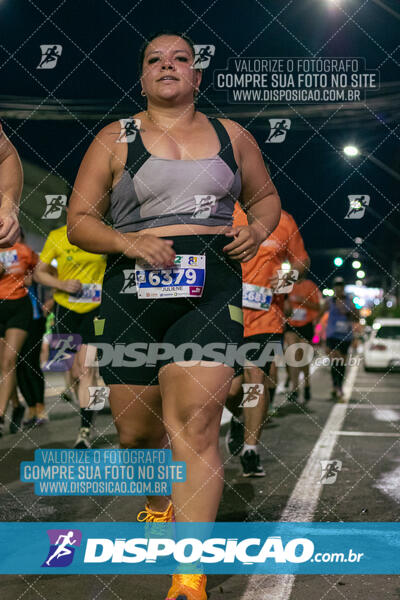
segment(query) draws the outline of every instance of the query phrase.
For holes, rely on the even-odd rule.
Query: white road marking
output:
[[[370,386],[371,387],[355,387],[353,391],[354,393],[361,392],[376,392],[375,388]],[[384,393],[391,393],[395,394],[398,390],[396,388],[392,387],[392,388],[388,387],[384,388],[385,387],[380,387],[376,389],[379,391],[379,394]]]
[[[377,404],[371,404],[367,403],[363,404],[353,403],[348,403],[348,407],[352,409],[370,409],[382,411],[385,410],[391,410],[400,411],[400,406],[398,409],[398,403],[388,404],[383,405]]]
[[[319,485],[321,474],[320,461],[330,459],[346,415],[349,400],[358,370],[357,364],[349,368],[343,391],[346,402],[334,405],[318,440],[313,449],[282,514],[280,521],[285,522],[308,522],[312,520],[323,486]],[[267,576],[250,576],[245,590],[241,600],[289,600],[295,580],[295,575],[283,575]]]
[[[377,481],[373,486],[393,499],[398,503],[400,502],[400,466],[393,470],[380,476]]]
[[[347,375],[344,384],[343,388],[344,398],[346,402],[349,402],[358,372],[358,365],[354,365],[354,366],[350,368],[347,372]]]
[[[393,422],[400,421],[400,412],[390,409],[384,409],[380,407],[378,407],[372,414],[372,415],[376,420],[384,422]]]
[[[392,433],[374,432],[370,432],[348,431],[332,431],[331,430],[330,435],[335,436],[350,436],[361,437],[365,436],[374,437],[400,437],[400,433]]]
[[[59,395],[60,394],[66,389],[66,385],[59,385],[53,386],[49,385],[45,390],[45,396],[46,398]]]

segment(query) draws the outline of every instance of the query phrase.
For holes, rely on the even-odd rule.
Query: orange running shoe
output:
[[[170,500],[168,507],[165,511],[155,511],[150,508],[147,503],[144,510],[137,515],[137,521],[142,522],[146,522],[150,523],[157,522],[174,522],[174,514],[173,505]]]
[[[166,600],[207,600],[206,587],[207,578],[205,575],[195,574],[175,574],[173,576],[172,585],[168,593]]]

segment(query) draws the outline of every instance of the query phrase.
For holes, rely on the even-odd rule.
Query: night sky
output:
[[[329,283],[334,273],[332,258],[338,253],[349,260],[336,272],[350,281],[352,252],[358,250],[370,285],[381,285],[387,280],[399,253],[399,181],[365,157],[368,153],[395,171],[400,172],[399,129],[400,93],[399,2],[392,0],[349,0],[220,0],[151,2],[147,1],[87,0],[42,1],[38,0],[0,0],[0,115],[5,130],[17,148],[22,158],[56,174],[72,185],[82,157],[96,132],[111,121],[134,114],[144,108],[137,71],[137,50],[150,33],[166,28],[184,31],[198,44],[213,44],[216,49],[209,68],[204,71],[198,108],[207,114],[235,119],[254,134],[267,161],[285,209],[295,216],[312,259],[311,277],[323,287]],[[226,68],[228,57],[364,57],[367,69],[379,69],[381,89],[367,93],[366,100],[351,106],[338,103],[306,105],[294,104],[228,104],[225,92],[213,90],[213,71]],[[366,194],[371,198],[365,218],[357,220],[345,219],[349,194]],[[291,118],[291,128],[282,144],[266,144],[269,131],[268,118]],[[63,52],[55,69],[38,71],[41,44],[61,44]],[[354,159],[345,158],[340,150],[349,141],[360,146],[365,154]],[[32,200],[23,196],[22,209]],[[360,246],[355,243],[356,236],[364,239]]]

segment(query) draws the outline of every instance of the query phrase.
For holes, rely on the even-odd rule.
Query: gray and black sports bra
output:
[[[217,226],[224,225],[232,226],[234,205],[238,198],[241,190],[241,181],[240,172],[235,160],[229,135],[220,121],[214,117],[210,119],[220,141],[220,151],[213,157],[194,160],[180,160],[161,158],[150,154],[144,146],[140,133],[140,119],[121,119],[121,133],[117,142],[128,143],[128,155],[122,176],[113,189],[110,198],[110,208],[114,228],[122,232],[133,232],[148,228],[179,224]]]

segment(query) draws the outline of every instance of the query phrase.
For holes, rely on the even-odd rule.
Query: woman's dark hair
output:
[[[138,64],[138,68],[139,76],[143,75],[142,74],[143,68],[143,62],[146,49],[149,44],[155,39],[159,37],[164,35],[181,37],[191,48],[193,55],[194,59],[196,52],[194,47],[194,43],[186,34],[171,30],[166,29],[157,32],[150,35],[147,40],[143,43],[139,50]]]

